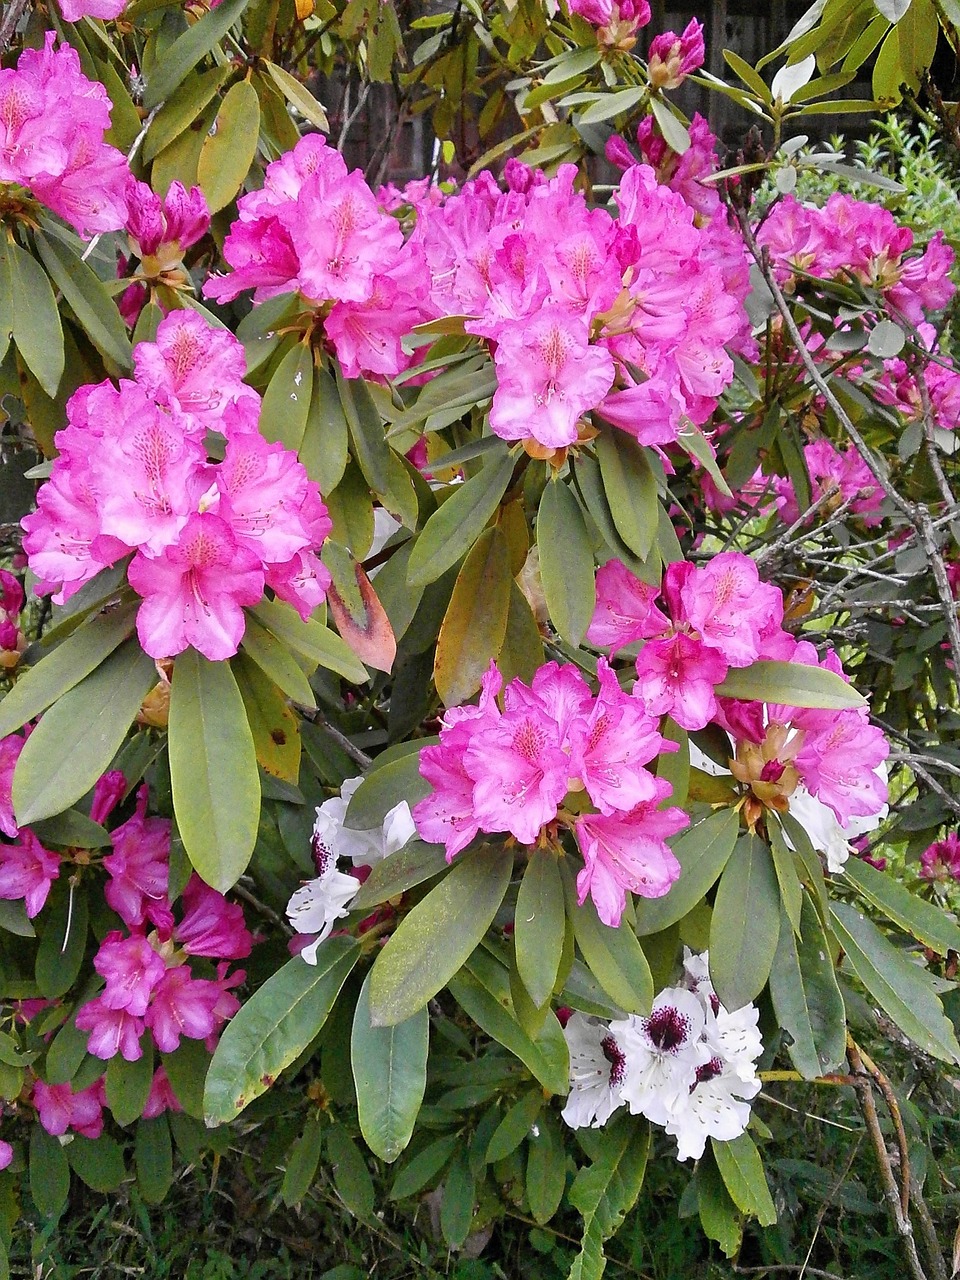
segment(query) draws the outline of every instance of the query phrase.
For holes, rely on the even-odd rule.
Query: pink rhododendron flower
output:
[[[657,797],[657,780],[644,766],[656,757],[664,745],[655,720],[640,702],[622,691],[615,675],[602,658],[598,668],[600,691],[589,712],[575,722],[572,733],[571,772],[581,778],[592,801],[603,815],[634,808]]]
[[[14,770],[25,740],[20,734],[12,734],[0,740],[0,832],[11,838],[15,838],[19,831],[12,805],[12,786]]]
[[[654,715],[671,715],[680,726],[691,730],[703,728],[716,714],[715,686],[727,676],[728,664],[721,654],[705,645],[699,638],[679,631],[672,636],[653,640],[644,646],[636,662],[637,678],[633,692]]]
[[[148,277],[157,277],[180,267],[185,250],[200,240],[210,227],[210,213],[201,187],[194,186],[188,193],[180,181],[173,181],[162,201],[147,184],[138,181],[130,174],[126,191],[128,212],[126,226],[132,249],[142,261],[142,273]]]
[[[180,310],[170,314],[158,326],[155,343],[139,343],[133,352],[137,382],[160,406],[185,414],[189,431],[201,439],[206,428],[222,430],[221,421],[227,404],[246,398],[257,404],[256,394],[242,382],[247,367],[243,347],[231,333],[211,327],[196,311]]]
[[[104,1060],[108,1060],[120,1054],[126,1061],[138,1061],[144,1052],[140,1042],[144,1029],[144,1019],[123,1009],[111,1009],[100,996],[90,1000],[79,1009],[75,1017],[77,1029],[89,1031],[87,1049],[89,1053]]]
[[[950,833],[945,839],[935,842],[926,848],[920,855],[921,868],[920,873],[921,878],[927,880],[960,880],[960,836],[956,833]]]
[[[702,67],[705,59],[705,49],[702,24],[694,17],[680,36],[671,31],[656,36],[651,42],[648,55],[648,69],[651,85],[660,89],[677,89],[688,75]]]
[[[660,592],[658,588],[641,581],[618,560],[611,560],[599,568],[596,577],[596,608],[586,635],[590,643],[615,652],[626,645],[661,634],[669,627],[669,619],[653,604]]]
[[[99,998],[105,1009],[124,1010],[136,1017],[145,1015],[153,991],[166,972],[166,963],[143,935],[124,936],[120,931],[113,931],[104,938],[94,959],[94,968],[106,979],[105,989]]]
[[[126,778],[120,770],[111,770],[101,776],[95,785],[91,802],[90,815],[92,821],[103,824],[123,797],[126,790]]]
[[[38,914],[45,904],[53,881],[60,876],[60,855],[45,850],[30,828],[21,828],[18,843],[10,844],[0,843],[0,898],[11,900],[24,899],[27,917],[32,918]]]
[[[578,901],[582,904],[589,893],[602,921],[612,927],[618,927],[625,904],[625,891],[652,898],[664,895],[680,875],[680,866],[665,841],[689,824],[688,816],[679,808],[659,809],[657,804],[670,795],[670,785],[660,779],[654,779],[655,798],[627,812],[587,815],[576,820],[575,829],[585,865],[577,878]]]
[[[204,1040],[218,1028],[219,1020],[215,1012],[223,992],[216,981],[194,978],[188,966],[180,965],[167,970],[156,990],[144,1020],[151,1031],[158,1049],[165,1053],[174,1052],[179,1045],[181,1037]]]
[[[522,843],[533,845],[542,826],[553,819],[568,788],[569,758],[561,749],[556,723],[532,709],[506,712],[496,723],[475,734],[464,754],[464,768],[474,778],[473,809],[484,830],[508,830]]]
[[[808,443],[804,449],[804,457],[811,487],[811,498],[814,502],[834,487],[838,490],[834,505],[848,503],[852,514],[860,516],[867,526],[879,524],[879,512],[883,502],[883,493],[866,464],[851,444],[841,451],[825,438]],[[792,482],[787,478],[775,477],[774,481],[781,518],[791,524],[800,517],[800,512]],[[825,511],[831,510],[828,502]]]
[[[109,877],[104,888],[104,895],[109,906],[131,927],[142,926],[148,918],[155,924],[167,923],[172,929],[172,918],[166,899],[169,873],[170,819],[145,816],[148,797],[147,786],[143,785],[138,792],[136,812],[129,820],[111,833],[113,852],[103,858],[102,865]]]
[[[12,1162],[14,1151],[12,1145],[4,1140],[0,1140],[0,1171],[9,1167]]]
[[[142,1115],[144,1119],[153,1119],[167,1111],[182,1112],[182,1107],[169,1081],[164,1069],[161,1065],[155,1071],[148,1096],[143,1109]]]
[[[162,555],[152,559],[138,553],[128,569],[129,582],[145,600],[137,615],[137,631],[143,649],[154,658],[171,657],[191,645],[211,660],[222,660],[236,653],[246,625],[241,606],[257,604],[263,595],[263,569],[256,555],[236,540],[228,523],[209,512],[190,516],[176,543],[166,548]]]
[[[37,1109],[39,1121],[46,1132],[54,1136],[62,1136],[69,1129],[91,1139],[99,1138],[103,1129],[103,1107],[105,1103],[104,1084],[102,1078],[84,1089],[74,1092],[70,1084],[48,1084],[38,1079],[33,1083],[32,1100]]]
[[[206,884],[194,873],[183,891],[184,917],[174,930],[174,937],[179,947],[189,955],[228,959],[242,959],[250,954],[253,939],[246,927],[242,906],[228,902],[224,896]]]

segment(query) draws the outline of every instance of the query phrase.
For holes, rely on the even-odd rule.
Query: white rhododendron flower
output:
[[[574,1012],[567,1021],[564,1031],[570,1055],[571,1090],[561,1116],[571,1128],[600,1127],[625,1102],[620,1092],[624,1079],[625,1051],[612,1027],[597,1018]]]

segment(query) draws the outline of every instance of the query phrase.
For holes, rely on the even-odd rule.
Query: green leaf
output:
[[[836,710],[866,708],[868,702],[841,677],[827,669],[789,662],[770,660],[760,660],[747,667],[730,670],[726,678],[715,690],[718,696],[807,708]]]
[[[513,854],[501,846],[484,845],[459,855],[451,871],[401,922],[377,958],[371,971],[370,996],[371,1021],[375,1026],[394,1025],[412,1016],[445,986],[479,944],[503,899],[512,874]]]
[[[656,479],[643,446],[620,430],[612,429],[601,434],[594,444],[601,471],[604,489],[616,528],[626,544],[642,561],[647,559],[658,533],[659,515]]]
[[[408,582],[417,587],[433,582],[456,563],[473,544],[500,503],[513,474],[514,460],[505,447],[502,453],[493,454],[479,473],[456,488],[428,520],[415,542],[408,565]]]
[[[750,1135],[744,1132],[734,1139],[723,1142],[711,1137],[711,1145],[718,1169],[732,1200],[743,1213],[756,1217],[762,1227],[776,1224],[777,1215],[757,1149]]]
[[[40,994],[51,999],[64,995],[75,981],[82,965],[87,938],[89,915],[86,887],[75,887],[69,880],[58,880],[52,888],[47,907],[43,914],[35,971],[37,984]]]
[[[363,781],[350,798],[345,818],[345,825],[356,830],[365,830],[381,826],[388,812],[401,802],[406,801],[412,805],[430,793],[431,785],[421,776],[419,768],[420,748],[428,743],[420,741],[403,745],[402,753],[397,746],[378,758],[365,776]]]
[[[446,854],[442,846],[411,840],[406,846],[376,864],[351,903],[351,910],[366,911],[447,870]]]
[[[534,850],[530,857],[518,894],[515,918],[516,961],[520,977],[536,1008],[542,1007],[551,996],[557,977],[564,943],[565,915],[563,886],[556,855],[545,850]]]
[[[30,1192],[35,1205],[44,1218],[58,1219],[66,1206],[70,1184],[70,1170],[65,1151],[56,1137],[49,1135],[38,1122],[31,1126],[29,1150],[29,1172]]]
[[[556,1122],[550,1113],[546,1113],[529,1137],[526,1173],[526,1191],[531,1214],[538,1223],[543,1224],[550,1220],[559,1207],[566,1186],[566,1159],[563,1141]]]
[[[837,1068],[843,1061],[846,1042],[846,1027],[844,1003],[836,979],[831,947],[811,898],[804,894],[800,920],[801,930],[799,943],[788,921],[782,921],[778,945],[770,975],[770,992],[779,1026],[792,1038],[787,1050],[795,1067],[805,1079],[811,1079]]]
[[[5,737],[44,711],[98,667],[132,632],[138,605],[129,604],[97,615],[83,624],[70,636],[33,666],[20,672],[14,686],[0,701],[0,738]]]
[[[731,1013],[753,1000],[765,986],[777,948],[780,926],[780,893],[770,850],[757,836],[745,835],[739,839],[721,876],[714,903],[710,934],[709,961],[710,975],[721,1002]]]
[[[147,1204],[158,1204],[163,1201],[173,1181],[173,1156],[170,1130],[166,1115],[161,1115],[150,1119],[141,1119],[137,1127],[134,1152],[138,1186]]]
[[[316,709],[316,700],[308,680],[302,669],[284,645],[252,616],[247,616],[241,648],[286,695],[300,705]]]
[[[684,832],[672,844],[672,850],[681,867],[680,877],[663,897],[654,899],[638,899],[636,903],[636,931],[641,936],[658,933],[681,920],[705,895],[719,877],[732,853],[739,833],[739,814],[732,809],[721,809]]]
[[[6,249],[6,241],[0,247],[0,364],[5,359],[8,352],[14,329],[16,300],[14,290],[11,259]]]
[[[144,108],[149,111],[171,96],[194,66],[215,47],[226,33],[239,19],[250,0],[224,0],[219,6],[206,12],[201,19],[182,34],[155,64],[145,91],[143,101]]]
[[[581,644],[594,611],[596,597],[592,545],[580,507],[567,485],[553,480],[544,489],[538,512],[536,530],[542,584],[550,617],[562,638],[575,648]]]
[[[239,654],[230,662],[243,702],[249,727],[253,737],[257,762],[266,773],[296,787],[299,778],[301,751],[298,721],[282,693],[277,687],[246,654]]]
[[[290,606],[278,600],[265,600],[249,612],[278,639],[303,657],[356,683],[365,683],[370,679],[364,666],[338,635],[315,619],[304,622]]]
[[[470,1167],[468,1150],[461,1148],[455,1155],[443,1184],[440,1211],[441,1232],[446,1243],[452,1249],[459,1249],[466,1239],[473,1219],[476,1190],[474,1177]]]
[[[743,1233],[742,1220],[727,1190],[714,1159],[703,1158],[699,1163],[696,1176],[699,1215],[704,1232],[710,1239],[716,1241],[727,1258],[733,1257],[740,1247]]]
[[[173,675],[169,715],[168,746],[174,810],[181,839],[192,864],[208,885],[225,893],[246,869],[255,846],[260,816],[260,786],[254,742],[239,689],[228,662],[212,662],[192,648],[177,656]]]
[[[324,368],[314,368],[313,389],[307,421],[300,448],[299,457],[310,478],[317,482],[326,500],[336,489],[344,475],[348,459],[348,430],[346,420],[334,380]]]
[[[944,956],[951,950],[960,952],[960,928],[942,908],[917,897],[892,876],[879,871],[860,859],[850,858],[844,868],[844,877],[853,884],[860,896],[926,946]]]
[[[87,1053],[86,1047],[89,1033],[76,1028],[72,1015],[55,1035],[48,1048],[44,1073],[45,1080],[50,1084],[61,1084],[69,1082],[75,1076]]]
[[[182,134],[205,109],[233,69],[228,65],[212,67],[192,77],[182,86],[177,94],[158,111],[146,135],[143,146],[144,161],[150,162],[171,143]]]
[[[284,1175],[281,1187],[281,1198],[288,1207],[299,1204],[314,1182],[321,1152],[322,1136],[321,1123],[317,1117],[309,1117],[305,1122],[303,1131],[293,1144],[287,1154]]]
[[[451,1134],[440,1138],[426,1147],[404,1165],[399,1171],[389,1193],[389,1200],[400,1200],[416,1194],[441,1171],[462,1140],[460,1134]]]
[[[485,1155],[485,1163],[492,1164],[504,1159],[517,1149],[524,1140],[528,1137],[544,1106],[544,1098],[541,1090],[535,1089],[522,1095],[508,1110],[498,1124],[491,1137]]]
[[[353,455],[370,487],[375,493],[384,493],[389,485],[389,460],[391,451],[386,442],[383,422],[364,379],[345,379],[337,365],[335,369],[337,386],[352,445]]]
[[[342,1125],[336,1124],[327,1131],[326,1138],[327,1156],[333,1168],[335,1186],[346,1208],[358,1218],[368,1219],[372,1216],[375,1202],[375,1193],[371,1177],[364,1160],[354,1141]]]
[[[322,106],[304,86],[282,67],[267,60],[264,64],[266,70],[286,99],[304,119],[326,133],[329,127],[326,114]]]
[[[105,1133],[95,1140],[77,1134],[66,1149],[67,1158],[72,1169],[85,1184],[93,1190],[103,1193],[115,1191],[123,1181],[126,1174],[122,1150],[117,1141]]]
[[[33,830],[44,845],[55,844],[87,849],[107,848],[111,843],[111,835],[103,826],[94,822],[78,809],[71,809],[47,819],[42,820],[33,825]]]
[[[578,906],[572,872],[563,865],[564,886],[567,897],[567,913],[572,919],[576,941],[588,967],[603,989],[627,1013],[647,1014],[654,998],[653,983],[648,963],[637,939],[625,918],[618,928],[611,928],[602,922],[591,899],[587,897],[582,906]]]
[[[36,932],[30,920],[27,916],[23,900],[10,901],[6,900],[0,900],[0,929],[20,937],[31,938],[36,936]]]
[[[16,303],[13,315],[13,337],[20,355],[48,397],[55,398],[64,367],[65,357],[62,327],[58,308],[49,278],[33,257],[12,241],[7,241],[4,251],[9,258],[13,291]]]
[[[799,926],[803,893],[795,853],[787,846],[780,824],[770,823],[768,831],[770,846],[780,893],[782,906],[785,912],[791,929],[799,933]]]
[[[387,1163],[392,1163],[407,1146],[411,1138],[426,1088],[426,1070],[429,1042],[429,1015],[425,1007],[403,1022],[387,1027],[373,1027],[370,1022],[369,1001],[369,971],[357,1002],[351,1037],[351,1057],[361,1133],[370,1149]]]
[[[309,345],[299,342],[292,347],[281,360],[264,393],[260,419],[260,431],[269,442],[279,442],[294,453],[299,452],[303,441],[310,409],[313,390],[314,364],[312,351]]]
[[[657,97],[653,97],[650,102],[650,107],[662,135],[668,146],[679,155],[683,155],[690,148],[691,142],[689,131],[667,105]]]
[[[569,1280],[600,1280],[605,1270],[604,1244],[617,1230],[638,1199],[643,1183],[650,1143],[649,1127],[622,1116],[605,1127],[600,1136],[600,1150],[593,1163],[579,1171],[569,1192],[569,1202],[583,1215],[584,1229],[581,1247],[569,1274]]]
[[[309,965],[300,957],[294,957],[264,983],[225,1027],[208,1071],[204,1094],[204,1111],[208,1126],[233,1120],[248,1104],[273,1084],[277,1077],[299,1057],[321,1029],[342,986],[360,955],[359,947],[351,937],[330,937],[318,948],[316,966]]]
[[[149,1095],[154,1075],[154,1057],[152,1045],[147,1039],[146,1050],[137,1061],[129,1062],[118,1055],[108,1061],[106,1075],[106,1093],[107,1103],[117,1123],[125,1127],[141,1117]]]
[[[136,716],[145,695],[157,681],[156,667],[134,641],[127,641],[59,699],[45,713],[27,741],[17,763],[13,785],[13,806],[21,827],[62,812],[87,793],[109,767]]]
[[[952,1025],[944,1014],[928,973],[892,945],[872,922],[853,906],[841,903],[831,903],[833,926],[848,962],[861,983],[902,1032],[933,1057],[952,1063],[960,1062],[960,1049]]]
[[[523,1062],[546,1089],[555,1094],[565,1094],[569,1087],[569,1054],[559,1024],[555,1018],[547,1018],[535,1040],[526,1033],[517,1020],[509,989],[509,974],[505,967],[481,950],[467,962],[466,967],[449,980],[449,989],[454,998],[475,1023]]]
[[[644,88],[635,87],[604,95],[589,105],[576,120],[577,127],[597,124],[629,111],[638,105],[649,91]]]
[[[434,677],[437,691],[446,707],[460,705],[480,689],[482,680],[492,661],[498,657],[506,632],[512,583],[507,542],[500,528],[494,527],[483,531],[468,554],[460,570],[438,637],[435,655]]]
[[[203,141],[198,160],[198,182],[204,192],[211,212],[216,212],[229,204],[241,189],[256,155],[261,123],[259,99],[254,85],[246,79],[233,84],[224,97],[212,127]]]
[[[132,364],[132,347],[115,301],[107,292],[100,280],[87,264],[63,242],[55,238],[48,238],[38,231],[36,242],[41,257],[51,277],[71,307],[88,336],[100,352],[124,370],[130,369]]]

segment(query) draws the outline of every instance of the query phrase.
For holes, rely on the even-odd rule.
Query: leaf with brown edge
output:
[[[328,540],[324,547],[323,559],[332,576],[332,583],[327,593],[327,601],[331,615],[343,640],[365,665],[389,673],[396,656],[396,640],[389,619],[364,570],[347,549],[334,542]]]

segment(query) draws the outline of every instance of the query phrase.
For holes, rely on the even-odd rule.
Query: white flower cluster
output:
[[[318,946],[331,934],[335,920],[347,916],[349,905],[360,887],[360,879],[337,869],[340,857],[349,858],[355,867],[370,867],[404,846],[416,833],[409,807],[404,801],[390,810],[379,827],[360,830],[345,826],[345,819],[349,801],[364,779],[359,776],[343,782],[340,796],[332,798],[316,809],[317,816],[311,839],[311,848],[318,875],[295,891],[288,904],[286,913],[291,925],[298,933],[317,935],[299,954],[308,963],[315,966]]]
[[[622,1105],[656,1123],[678,1139],[678,1160],[702,1156],[708,1136],[725,1142],[743,1133],[750,1118],[750,1101],[762,1087],[755,1067],[763,1046],[757,1027],[758,1011],[753,1003],[731,1014],[720,1004],[708,975],[708,954],[686,953],[682,986],[665,989],[656,997],[649,1017],[634,1016],[610,1022],[573,1012],[564,1029],[570,1055],[571,1091],[561,1116],[572,1128],[599,1127]]]

